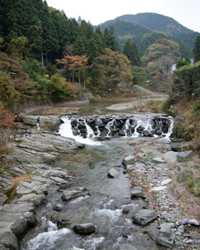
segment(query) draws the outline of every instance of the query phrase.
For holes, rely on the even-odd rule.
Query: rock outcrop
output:
[[[41,117],[41,129],[39,132],[35,127],[36,116],[24,116],[20,118],[25,123],[20,125],[16,132],[15,140],[9,145],[13,153],[5,156],[4,163],[6,171],[0,173],[0,178],[1,182],[0,186],[2,190],[7,191],[10,189],[13,179],[19,177],[18,181],[13,186],[10,193],[18,194],[18,199],[13,198],[1,193],[0,200],[1,205],[0,210],[1,223],[0,224],[0,249],[10,249],[19,250],[19,241],[26,233],[29,229],[37,225],[37,221],[35,215],[36,210],[39,205],[46,205],[50,187],[69,186],[75,180],[66,170],[56,167],[51,166],[61,155],[65,155],[73,153],[78,149],[84,147],[83,145],[70,138],[65,138],[51,133],[43,132],[43,129],[51,130],[55,130],[56,126],[60,124],[60,119],[56,117]],[[62,209],[59,205],[56,209]],[[6,201],[9,197],[10,201]]]

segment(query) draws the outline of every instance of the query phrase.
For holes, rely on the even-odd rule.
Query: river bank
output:
[[[153,215],[151,223],[140,229],[134,225],[134,236],[137,242],[143,241],[143,244],[132,245],[125,237],[116,249],[159,249],[156,242],[174,249],[198,249],[200,240],[199,235],[199,229],[198,200],[192,199],[190,194],[188,194],[184,186],[176,181],[177,174],[185,174],[185,165],[194,164],[198,159],[189,149],[189,143],[183,147],[183,143],[173,144],[166,143],[159,138],[135,138],[127,141],[123,155],[123,158],[119,157],[117,161],[107,165],[109,169],[113,168],[118,172],[126,176],[131,185],[130,190],[130,198],[133,203],[138,202],[140,204],[133,209],[128,206],[120,210],[129,220],[135,218],[135,223],[139,225],[143,215],[137,213],[150,210]],[[54,129],[58,128],[60,121],[58,117],[54,116],[41,117],[42,124],[40,131],[36,130],[35,123],[36,117],[25,116],[24,120],[15,136],[15,141],[10,144],[11,154],[3,157],[4,166],[1,170],[1,188],[4,192],[1,195],[1,216],[2,220],[0,230],[0,235],[1,249],[19,249],[19,240],[23,237],[29,228],[36,226],[37,214],[37,210],[45,206],[53,192],[62,192],[61,189],[71,187],[76,184],[79,180],[68,171],[64,170],[59,159],[68,154],[70,159],[75,152],[83,149],[84,145],[78,143],[71,139],[64,138],[55,133]],[[86,195],[92,196],[85,189],[80,189],[72,195],[73,199]],[[62,210],[63,203],[60,200],[52,210],[57,213]],[[64,225],[69,223],[57,215],[56,223],[60,223]],[[106,249],[99,243],[95,249]],[[116,182],[119,178],[117,173],[114,179]],[[182,154],[179,151],[182,145]],[[49,132],[50,127],[53,132]],[[103,229],[98,228],[99,232]],[[114,212],[116,208],[112,208]],[[52,219],[52,211],[50,216]],[[119,210],[119,203],[117,207]]]

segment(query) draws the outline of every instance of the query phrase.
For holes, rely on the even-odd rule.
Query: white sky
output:
[[[60,10],[64,10],[65,13],[68,18],[74,17],[77,20],[79,16],[88,23],[89,20],[91,24],[96,25],[104,22],[108,20],[114,19],[119,16],[126,14],[134,14],[148,12],[152,12],[165,15],[171,17],[186,27],[195,31],[200,32],[200,0],[95,0],[46,0],[49,6],[53,7]]]

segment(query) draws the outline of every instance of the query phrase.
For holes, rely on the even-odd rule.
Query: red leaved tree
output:
[[[0,142],[2,147],[2,144],[6,145],[10,136],[11,130],[11,128],[14,128],[17,124],[18,123],[14,122],[15,117],[10,114],[7,110],[1,107],[0,108],[0,134],[1,138]]]

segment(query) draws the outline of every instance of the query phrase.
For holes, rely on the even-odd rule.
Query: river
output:
[[[38,226],[26,235],[21,245],[21,250],[49,250],[53,249],[66,250],[126,250],[136,250],[149,250],[164,249],[157,246],[154,239],[154,232],[158,225],[156,221],[148,225],[144,228],[133,224],[132,219],[135,212],[146,206],[146,201],[142,199],[131,200],[131,186],[128,175],[122,166],[123,157],[134,154],[134,147],[129,145],[130,141],[138,142],[139,136],[129,136],[115,138],[107,138],[106,140],[100,141],[90,137],[81,140],[82,143],[86,144],[85,148],[79,150],[75,153],[70,155],[65,155],[54,165],[68,170],[75,179],[72,186],[67,187],[70,190],[84,190],[86,194],[68,202],[64,202],[61,198],[62,194],[61,189],[55,189],[49,190],[48,204],[37,209]],[[133,112],[129,105],[111,105],[107,108],[106,104],[102,106],[98,105],[89,105],[86,109],[82,108],[79,113],[80,116],[91,114],[106,114],[110,113],[114,114],[129,114]],[[80,235],[75,233],[73,229],[74,224],[93,223],[96,229],[95,233],[88,235]],[[72,133],[68,126],[65,122],[60,128],[61,135],[78,139]],[[108,177],[108,170],[114,167],[120,174],[117,178],[112,178]],[[52,209],[58,203],[63,206],[62,211],[56,211]],[[141,116],[148,118],[153,115],[148,113]],[[143,232],[151,231],[153,236],[149,238],[149,235]],[[63,222],[58,224],[58,221]]]

